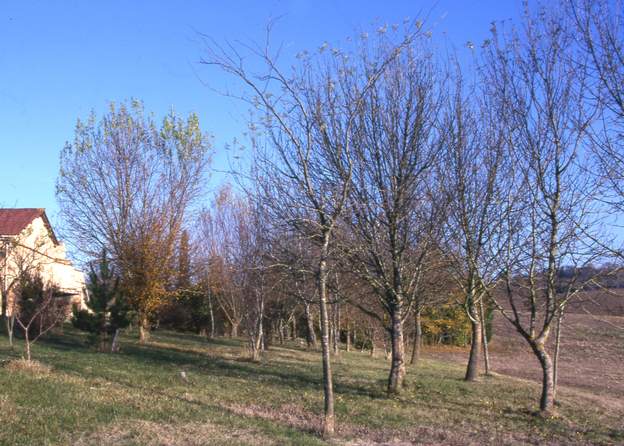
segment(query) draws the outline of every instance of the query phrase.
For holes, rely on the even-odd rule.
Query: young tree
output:
[[[88,298],[85,302],[86,309],[73,308],[72,324],[78,329],[89,332],[94,343],[98,344],[101,351],[107,350],[107,343],[111,340],[110,349],[113,353],[118,351],[118,339],[119,331],[129,325],[129,308],[120,289],[120,280],[110,262],[107,253],[103,251],[98,261],[90,263],[90,270],[88,278]]]
[[[45,334],[65,320],[69,313],[69,303],[65,296],[59,295],[58,290],[53,286],[45,284],[41,277],[37,273],[24,275],[21,277],[16,290],[16,297],[15,320],[24,335],[26,356],[27,361],[32,361],[32,345]]]
[[[134,100],[130,105],[111,105],[109,112],[98,121],[93,113],[86,122],[78,121],[73,142],[67,144],[61,155],[61,165],[57,186],[57,196],[68,235],[78,250],[85,255],[95,257],[105,248],[110,253],[112,262],[118,267],[123,289],[138,316],[141,342],[147,340],[151,320],[167,296],[167,284],[171,282],[175,248],[188,210],[202,189],[208,162],[208,139],[200,130],[197,115],[191,115],[185,121],[170,113],[158,127],[152,116],[145,114],[141,103]]]
[[[506,125],[505,137],[519,182],[516,194],[510,194],[505,229],[507,233],[501,240],[504,247],[501,257],[504,285],[500,293],[490,294],[502,315],[512,323],[531,348],[542,368],[542,392],[540,400],[540,413],[547,416],[554,413],[554,383],[552,359],[547,344],[553,325],[559,318],[568,302],[576,296],[593,277],[582,279],[576,274],[562,282],[558,274],[563,265],[568,265],[577,273],[586,265],[600,257],[601,247],[596,229],[596,215],[594,189],[587,176],[588,132],[593,116],[583,100],[588,95],[586,70],[579,69],[577,49],[569,32],[574,27],[563,17],[542,8],[536,16],[528,11],[522,31],[504,35],[495,31],[484,62],[485,82],[493,99],[494,111]]]
[[[260,140],[255,139],[257,151],[255,173],[260,197],[266,205],[271,219],[281,223],[316,245],[318,254],[315,269],[320,317],[324,391],[325,400],[323,430],[324,436],[333,436],[335,426],[333,383],[330,357],[327,282],[328,278],[328,264],[334,228],[344,209],[349,192],[352,163],[352,140],[355,120],[360,110],[364,94],[377,80],[391,59],[395,58],[411,38],[411,34],[378,59],[371,58],[366,66],[339,49],[329,50],[325,44],[318,59],[301,54],[300,62],[289,71],[282,69],[268,42],[264,47],[246,46],[237,47],[230,45],[225,49],[214,42],[209,42],[205,64],[216,66],[240,81],[247,89],[242,98],[260,114],[260,122],[253,123],[254,137],[261,128],[265,136]],[[238,51],[251,50],[266,69],[265,73],[250,73],[245,59]]]
[[[42,269],[60,260],[51,255],[45,237],[37,237],[34,241],[29,241],[31,233],[27,231],[17,236],[9,237],[0,239],[0,288],[2,303],[2,311],[9,340],[9,344],[12,348],[16,318],[19,306],[19,301],[17,294],[20,283],[30,277],[38,276]]]
[[[598,108],[598,120],[589,129],[592,139],[591,147],[597,165],[589,172],[597,177],[597,186],[601,191],[600,199],[611,212],[615,212],[618,217],[624,212],[624,145],[622,137],[624,133],[624,6],[621,1],[598,0],[562,0],[561,5],[562,11],[566,11],[571,15],[575,31],[575,42],[581,47],[581,52],[576,54],[575,62],[577,69],[588,73],[586,108]],[[610,244],[607,249],[622,260],[624,256],[624,249]],[[610,223],[620,229],[617,217]]]
[[[496,286],[500,275],[499,260],[504,221],[506,217],[508,190],[513,180],[504,137],[505,123],[490,102],[489,94],[467,82],[457,63],[449,73],[453,85],[446,104],[442,121],[443,141],[443,158],[438,175],[447,206],[447,223],[445,233],[445,254],[450,260],[452,277],[461,290],[461,301],[471,322],[471,348],[465,376],[465,381],[474,381],[478,378],[481,350],[484,339],[484,323],[481,312],[486,291]]]
[[[444,89],[444,79],[440,74],[426,34],[419,33],[410,37],[409,44],[402,47],[396,57],[390,56],[398,50],[390,35],[382,34],[370,45],[373,49],[359,55],[363,67],[370,64],[369,57],[389,60],[379,78],[363,95],[354,126],[353,145],[353,164],[349,200],[349,212],[345,214],[344,222],[348,229],[344,252],[352,268],[375,292],[385,313],[376,316],[385,324],[390,335],[392,359],[387,388],[388,393],[399,393],[405,376],[404,324],[421,292],[422,279],[430,253],[436,242],[436,234],[442,223],[441,201],[436,200],[433,194],[434,169],[439,148],[438,122]]]
[[[214,198],[211,211],[204,210],[200,218],[201,238],[206,248],[209,283],[212,295],[230,327],[230,336],[237,337],[245,315],[245,271],[242,266],[245,261],[245,240],[250,230],[247,219],[248,209],[242,199],[235,194],[230,185],[225,185],[219,190]]]

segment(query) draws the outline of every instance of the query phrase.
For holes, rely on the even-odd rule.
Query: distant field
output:
[[[19,357],[19,351],[10,352],[5,337],[0,337],[0,416],[2,420],[0,444],[14,445],[193,445],[216,444],[239,445],[308,445],[325,444],[318,436],[318,415],[322,407],[319,353],[302,350],[294,345],[272,348],[261,364],[247,361],[243,340],[218,339],[208,343],[200,337],[166,332],[156,332],[149,346],[138,346],[132,337],[124,337],[123,352],[116,355],[96,353],[83,346],[83,336],[67,327],[64,334],[34,347],[35,358],[53,368],[49,371],[21,370],[8,360]],[[561,392],[560,418],[547,420],[534,416],[539,388],[532,382],[500,375],[474,384],[462,382],[463,365],[426,358],[419,367],[410,369],[408,387],[399,398],[387,398],[384,393],[388,364],[383,358],[370,358],[367,354],[342,352],[336,362],[338,437],[330,444],[347,445],[387,444],[392,445],[421,444],[624,444],[624,411],[602,398],[593,397],[588,391],[564,388]]]
[[[624,415],[624,316],[589,315],[585,313],[569,313],[565,315],[562,332],[559,381],[562,385],[601,399],[604,404],[618,408]],[[503,374],[537,381],[541,379],[541,369],[537,360],[524,340],[518,336],[514,327],[498,314],[494,321],[494,335],[491,346],[491,357],[494,371]],[[429,348],[427,357],[439,360],[463,363],[467,360],[468,352],[458,348]],[[554,339],[554,332],[550,338],[550,346],[552,351]]]

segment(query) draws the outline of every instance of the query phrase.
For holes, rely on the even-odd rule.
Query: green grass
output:
[[[322,406],[320,355],[294,346],[272,348],[260,363],[249,362],[241,340],[219,339],[208,342],[198,336],[156,331],[149,345],[139,346],[132,335],[124,337],[120,354],[98,353],[85,346],[83,334],[66,327],[65,334],[38,343],[34,348],[34,359],[52,367],[50,372],[37,372],[0,366],[0,444],[13,445],[76,444],[286,444],[309,445],[324,444],[316,433]],[[358,439],[367,444],[395,439],[407,442],[452,444],[471,443],[517,444],[530,442],[616,444],[624,442],[622,416],[576,394],[564,392],[558,419],[543,419],[533,415],[539,391],[537,385],[504,377],[487,378],[477,383],[462,382],[463,367],[429,360],[408,371],[408,384],[401,396],[388,398],[384,392],[389,362],[356,352],[343,353],[334,361],[338,434],[333,443],[344,444]],[[16,351],[10,351],[5,337],[0,337],[0,357],[4,363],[21,355],[21,341],[17,340]],[[188,383],[180,377],[181,370],[188,375]]]

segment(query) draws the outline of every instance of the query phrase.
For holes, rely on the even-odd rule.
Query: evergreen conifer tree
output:
[[[101,351],[105,350],[110,339],[112,352],[118,351],[117,341],[119,330],[128,326],[130,321],[129,307],[126,300],[120,290],[119,279],[108,259],[106,251],[103,251],[99,260],[92,263],[87,286],[89,294],[86,304],[87,309],[78,310],[75,306],[73,310],[72,324],[78,329],[89,332],[91,342],[98,345]]]

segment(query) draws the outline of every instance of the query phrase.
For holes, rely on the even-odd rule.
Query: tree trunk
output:
[[[305,316],[307,329],[306,334],[306,340],[309,347],[316,348],[317,344],[316,333],[315,334],[314,322],[310,310],[310,305],[307,301],[304,304],[304,314]]]
[[[233,323],[229,324],[231,325],[230,337],[233,338],[234,338],[238,337],[239,327],[239,323]]]
[[[139,344],[143,344],[149,341],[150,335],[150,325],[147,316],[143,315],[140,316],[139,325]]]
[[[209,312],[210,324],[210,339],[214,338],[215,336],[215,322],[213,308],[212,301],[212,297],[210,293],[209,292],[208,297]]]
[[[490,369],[489,347],[487,335],[486,322],[484,310],[482,300],[479,303],[479,314],[481,323],[482,343],[484,360],[485,372],[485,376],[490,376],[490,372],[491,368]]]
[[[540,415],[549,417],[555,414],[554,403],[554,373],[552,361],[550,356],[546,351],[544,345],[544,341],[538,341],[534,342],[531,342],[531,346],[541,365],[543,374],[542,381],[542,392],[540,400]]]
[[[556,401],[557,388],[558,384],[558,374],[559,358],[560,348],[561,330],[561,326],[563,319],[563,308],[557,320],[556,332],[555,339],[555,347],[553,363],[553,399]]]
[[[283,345],[285,340],[284,331],[284,325],[283,320],[281,317],[278,322],[278,331],[279,341],[280,345]]]
[[[419,361],[421,356],[422,338],[421,310],[419,309],[414,312],[415,316],[414,320],[415,324],[415,331],[410,364],[414,364]]]
[[[332,327],[332,349],[335,356],[339,355],[340,329],[340,318],[339,307],[337,303],[331,306],[333,310],[332,313],[333,318],[332,319],[333,322]]]
[[[405,368],[404,355],[403,326],[399,309],[395,307],[392,312],[391,317],[392,324],[390,333],[391,337],[391,351],[392,361],[387,390],[389,394],[398,394],[400,391],[403,384],[406,372]]]
[[[12,350],[14,347],[14,334],[15,320],[15,316],[13,315],[9,315],[11,316],[7,316],[5,320],[9,339],[9,345]]]
[[[349,352],[351,351],[351,335],[352,335],[349,323],[347,321],[346,330],[346,351]]]
[[[252,361],[259,361],[260,359],[262,348],[263,330],[264,308],[264,297],[261,293],[257,300],[257,311],[256,318],[253,322],[253,326],[250,333],[250,338],[252,350]]]
[[[120,330],[121,329],[117,328],[113,337],[111,345],[111,353],[114,353],[119,352],[119,348],[118,339],[120,331]]]
[[[373,357],[374,357],[375,351],[375,331],[372,327],[370,330],[370,334],[369,338],[370,342],[370,356]]]
[[[482,341],[481,336],[482,330],[481,325],[481,321],[478,314],[476,305],[473,301],[469,307],[469,314],[471,325],[471,348],[465,377],[465,381],[474,381],[478,379],[479,369],[479,363],[481,352],[481,347]]]
[[[333,380],[331,364],[329,337],[329,326],[327,302],[327,251],[329,240],[329,235],[327,232],[324,237],[318,274],[319,301],[321,332],[322,361],[323,367],[324,405],[323,433],[323,437],[327,438],[333,436],[335,431],[334,397],[333,392]]]
[[[30,330],[26,329],[24,331],[25,340],[26,354],[26,358],[29,363],[31,360],[31,345],[28,331]]]
[[[390,350],[388,347],[388,334],[385,329],[383,333],[384,334],[383,339],[384,355],[386,360],[389,360],[390,358]]]

